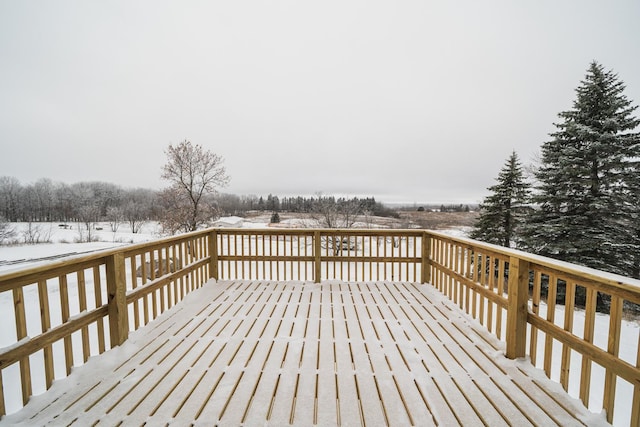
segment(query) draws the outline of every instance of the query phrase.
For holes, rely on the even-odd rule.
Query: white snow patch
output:
[[[223,217],[215,221],[211,226],[218,228],[241,228],[244,222],[244,218],[236,216],[230,216],[228,217]]]

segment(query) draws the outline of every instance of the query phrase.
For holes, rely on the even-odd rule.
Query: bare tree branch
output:
[[[204,149],[198,144],[194,144],[186,140],[175,146],[169,145],[165,153],[167,157],[167,162],[162,168],[162,173],[161,177],[171,183],[171,188],[162,195],[166,205],[173,208],[176,212],[180,212],[179,217],[167,211],[167,217],[171,217],[166,224],[168,229],[175,229],[175,221],[181,218],[183,225],[177,228],[184,228],[188,231],[193,231],[209,219],[203,216],[204,211],[209,211],[203,205],[203,196],[214,193],[217,187],[225,187],[229,181],[222,158],[216,154]]]

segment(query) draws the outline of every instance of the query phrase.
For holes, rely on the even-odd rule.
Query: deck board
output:
[[[243,281],[209,282],[147,326],[135,332],[124,345],[89,361],[87,365],[76,369],[67,379],[57,382],[49,392],[32,399],[24,409],[3,419],[0,424],[23,425],[174,425],[371,425],[585,425],[602,421],[581,405],[523,361],[508,361],[502,354],[502,344],[430,286],[408,283],[331,283]]]

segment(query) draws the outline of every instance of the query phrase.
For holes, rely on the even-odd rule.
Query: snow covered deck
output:
[[[376,425],[604,425],[604,417],[588,412],[579,401],[569,397],[561,387],[525,361],[505,359],[503,344],[433,287],[409,282],[341,282],[211,281],[144,327],[132,333],[123,345],[91,359],[65,379],[56,382],[46,394],[33,397],[21,411],[3,418],[0,425],[168,425]]]

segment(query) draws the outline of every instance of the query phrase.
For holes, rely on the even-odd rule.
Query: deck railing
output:
[[[424,230],[246,229],[210,229],[143,244],[134,245],[0,275],[0,322],[14,329],[15,341],[0,344],[0,415],[16,410],[32,396],[49,388],[54,379],[62,378],[91,357],[123,343],[130,332],[148,323],[211,278],[215,279],[324,281],[408,281],[432,284],[504,342],[507,358],[527,357],[593,411],[605,410],[610,423],[639,426],[640,420],[640,349],[637,323],[633,336],[622,336],[624,322],[633,322],[633,310],[640,302],[640,285],[638,281],[487,244]],[[613,403],[628,400],[621,410]]]

